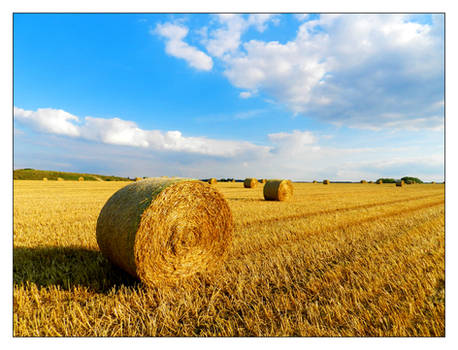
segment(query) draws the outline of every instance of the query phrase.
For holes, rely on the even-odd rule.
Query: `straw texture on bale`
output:
[[[254,188],[258,183],[257,179],[255,178],[246,178],[244,181],[244,188]]]
[[[211,184],[216,184],[217,182],[216,178],[212,178],[210,179],[209,179],[208,183]]]
[[[284,201],[288,200],[292,197],[293,193],[293,186],[291,180],[268,180],[264,186],[263,191],[264,196],[265,200],[269,200]]]
[[[84,181],[84,177],[80,177],[79,176],[78,181]]]
[[[396,186],[399,187],[403,187],[405,184],[404,180],[400,180],[402,181],[396,183]]]
[[[64,181],[64,179],[60,177],[59,178],[58,176],[57,181]]]
[[[378,179],[377,184],[382,184],[383,182],[383,180],[379,180]]]
[[[323,180],[323,184],[330,184],[330,181],[328,180]]]
[[[200,272],[212,270],[220,265],[231,244],[233,228],[233,218],[229,207],[223,196],[215,189],[201,181],[185,179],[146,179],[126,186],[118,191],[106,202],[98,217],[96,231],[97,242],[103,255],[112,262],[139,279],[147,286],[169,285]]]
[[[44,177],[43,178],[42,180],[44,181],[48,181],[48,178]]]

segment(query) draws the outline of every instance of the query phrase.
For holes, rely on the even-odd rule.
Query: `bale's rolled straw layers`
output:
[[[327,184],[325,185],[330,184],[330,181],[328,180],[323,180],[323,184]]]
[[[293,193],[293,186],[291,180],[268,180],[264,186],[263,191],[264,196],[265,200],[271,200],[284,201],[288,200],[292,197]]]
[[[196,273],[214,269],[220,264],[231,244],[233,228],[233,221],[230,209],[225,199],[218,191],[207,184],[199,181],[186,179],[146,179],[126,186],[115,193],[106,203],[100,213],[97,221],[96,236],[101,252],[111,261],[132,275],[139,278],[146,285],[172,284]]]
[[[208,183],[212,185],[212,184],[216,184],[217,183],[217,179],[216,178],[212,178],[208,180]]]
[[[78,181],[84,181],[84,177],[80,177],[79,176]]]
[[[244,188],[254,188],[258,183],[257,179],[255,178],[246,178],[244,181]]]

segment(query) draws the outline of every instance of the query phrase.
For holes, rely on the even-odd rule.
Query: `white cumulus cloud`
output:
[[[83,139],[114,145],[138,147],[159,151],[179,152],[221,157],[233,157],[243,154],[266,154],[270,151],[270,147],[256,145],[250,142],[233,140],[221,140],[204,137],[192,137],[184,136],[180,131],[142,130],[135,122],[116,118],[97,118],[86,116],[82,125],[74,125],[69,120],[79,121],[79,118],[61,110],[48,108],[35,111],[29,111],[15,107],[14,114],[16,120],[37,130],[53,134],[79,137]]]
[[[184,26],[171,23],[157,24],[155,31],[152,31],[151,34],[158,34],[166,39],[166,51],[169,55],[186,60],[189,65],[194,68],[207,71],[211,70],[213,66],[213,59],[206,54],[195,47],[187,44],[184,40],[188,33],[188,29]]]
[[[79,118],[65,111],[59,109],[45,108],[40,108],[35,111],[28,111],[20,108],[14,107],[14,118],[22,123],[30,125],[35,130],[53,134],[72,136],[79,136],[79,127],[73,123],[79,121]]]

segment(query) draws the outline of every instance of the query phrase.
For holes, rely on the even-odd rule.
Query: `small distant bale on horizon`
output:
[[[44,181],[48,181],[48,178],[44,177],[43,178],[42,180]]]
[[[379,179],[377,182],[377,184],[383,184],[383,180]]]
[[[323,184],[327,185],[330,184],[330,181],[326,179],[327,180],[323,180]]]
[[[316,184],[318,182],[315,180],[314,179],[312,183]]]
[[[361,180],[360,182],[361,184],[365,184],[368,182],[365,180]]]
[[[84,181],[85,180],[84,177],[80,177],[79,176],[78,181]]]
[[[403,187],[405,184],[404,180],[400,180],[402,181],[396,183],[396,187]]]
[[[144,179],[140,177],[136,177],[135,180],[136,181],[140,181]]]
[[[282,180],[268,180],[264,186],[263,192],[265,200],[284,201],[289,200],[293,195],[293,186],[291,181],[286,179]]]
[[[246,178],[244,181],[244,188],[255,188],[258,183],[257,179],[255,178]]]
[[[208,182],[210,185],[217,184],[217,179],[216,178],[212,178],[208,180]]]
[[[431,184],[436,184],[436,182],[434,181],[432,181]]]
[[[59,178],[58,176],[57,181],[64,181],[64,179],[60,177]]]

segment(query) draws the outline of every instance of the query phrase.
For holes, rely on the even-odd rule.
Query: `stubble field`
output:
[[[226,198],[233,213],[235,226],[233,242],[227,259],[216,273],[200,275],[173,288],[147,289],[134,279],[105,260],[98,249],[95,233],[97,217],[107,199],[127,182],[14,181],[13,284],[13,336],[445,336],[444,279],[444,184],[409,185],[401,188],[391,184],[294,184],[294,198],[288,202],[263,201],[262,184],[253,189],[244,189],[242,183],[219,183],[214,185]]]

